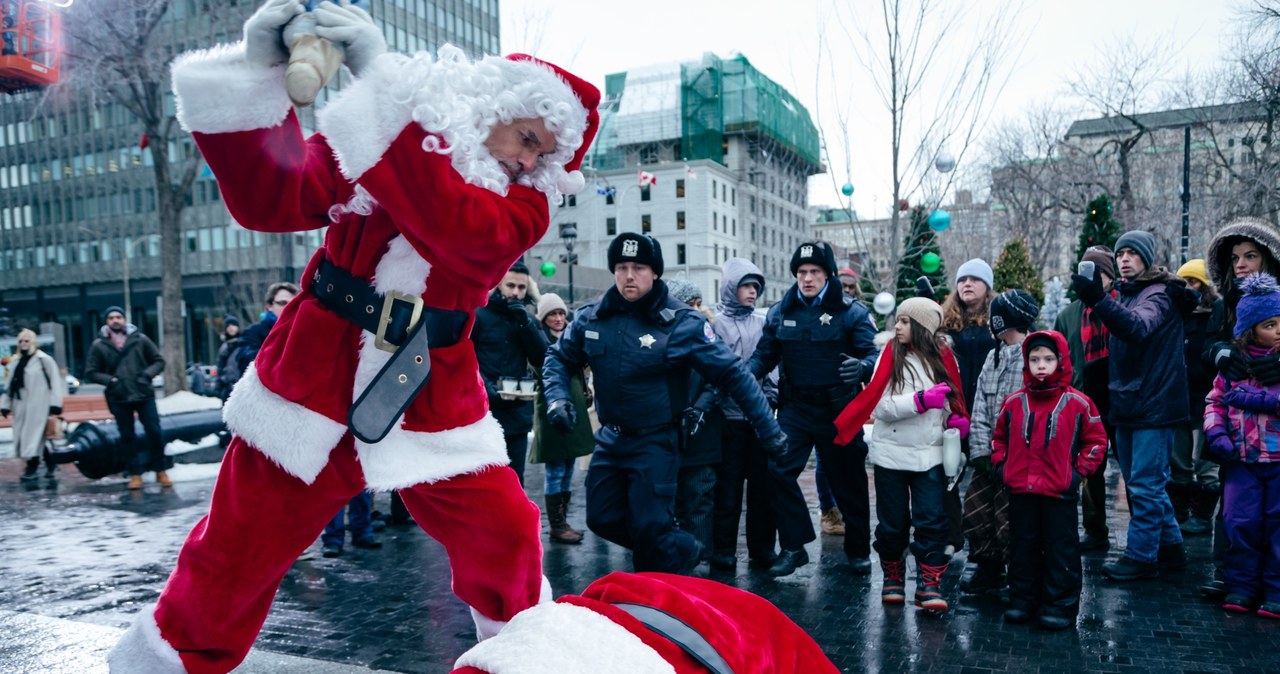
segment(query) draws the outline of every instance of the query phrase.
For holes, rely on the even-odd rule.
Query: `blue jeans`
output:
[[[346,507],[338,512],[325,528],[321,538],[323,545],[334,545],[342,548],[345,538],[345,532],[350,530],[353,541],[368,539],[373,535],[370,519],[372,504],[372,494],[367,491],[361,491],[350,500]],[[344,513],[346,521],[344,526]]]
[[[1166,487],[1170,477],[1170,454],[1173,447],[1175,427],[1147,428],[1120,426],[1116,428],[1116,451],[1122,474],[1129,491],[1131,512],[1125,556],[1138,562],[1157,563],[1159,546],[1181,544],[1183,540]]]
[[[547,495],[570,492],[572,479],[574,471],[574,459],[564,461],[546,462],[545,467],[545,491]]]

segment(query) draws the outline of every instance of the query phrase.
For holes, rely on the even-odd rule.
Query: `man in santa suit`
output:
[[[143,610],[109,657],[112,672],[227,672],[242,661],[262,626],[281,578],[339,508],[362,489],[398,490],[412,516],[450,555],[454,593],[470,607],[481,639],[551,593],[541,572],[538,510],[526,497],[508,463],[503,433],[489,412],[469,333],[475,312],[514,261],[542,237],[549,224],[549,200],[580,189],[584,181],[578,168],[598,125],[596,88],[553,65],[522,55],[469,60],[454,47],[441,48],[438,59],[385,53],[385,41],[367,14],[356,8],[324,2],[315,11],[318,35],[343,44],[355,81],[319,112],[319,133],[305,140],[286,93],[282,27],[304,8],[302,0],[268,0],[245,24],[243,43],[183,54],[172,66],[179,121],[193,136],[217,178],[226,205],[237,222],[257,232],[299,232],[328,226],[325,241],[304,270],[300,294],[288,305],[224,408],[225,421],[235,435],[221,466],[209,513],[191,532],[156,606]]]
[[[580,596],[565,595],[551,603],[542,603],[516,616],[496,637],[482,642],[457,659],[455,674],[826,674],[838,672],[811,637],[767,600],[748,592],[705,579],[659,573],[614,573],[593,582]]]

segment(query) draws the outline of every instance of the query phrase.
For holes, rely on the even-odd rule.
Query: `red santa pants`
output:
[[[243,660],[261,628],[282,578],[299,556],[313,542],[338,509],[366,486],[349,433],[331,453],[328,464],[310,486],[286,472],[238,437],[234,438],[223,461],[208,515],[197,524],[182,547],[173,572],[155,608],[155,618],[163,639],[178,652],[186,669],[193,674],[229,672]],[[404,503],[418,524],[445,547],[450,560],[453,592],[463,601],[490,619],[505,621],[538,602],[542,580],[539,511],[525,495],[514,473],[505,467],[491,467],[480,472],[400,490]]]

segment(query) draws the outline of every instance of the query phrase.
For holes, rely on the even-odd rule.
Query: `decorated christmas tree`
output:
[[[935,291],[935,299],[941,302],[948,293],[946,282],[946,272],[942,262],[936,234],[929,226],[929,212],[919,206],[910,207],[910,231],[904,242],[904,252],[898,264],[896,287],[896,300],[900,302],[916,295],[916,281],[922,276],[928,277]]]
[[[1121,232],[1121,224],[1112,217],[1112,208],[1110,200],[1106,194],[1101,194],[1089,203],[1083,227],[1080,233],[1076,254],[1077,262],[1082,259],[1085,251],[1090,247],[1097,245],[1105,246],[1112,249]]]
[[[1054,277],[1045,286],[1045,297],[1038,321],[1040,329],[1053,329],[1058,314],[1067,307],[1071,301],[1067,294],[1067,288],[1059,277]]]
[[[1014,238],[1007,243],[993,268],[995,285],[994,291],[998,293],[1010,289],[1020,289],[1030,293],[1040,304],[1044,302],[1044,284],[1030,257],[1026,244],[1021,238]]]

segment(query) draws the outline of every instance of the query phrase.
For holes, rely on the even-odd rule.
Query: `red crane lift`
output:
[[[61,60],[61,17],[49,0],[0,0],[0,91],[11,94],[47,86],[58,82]]]

